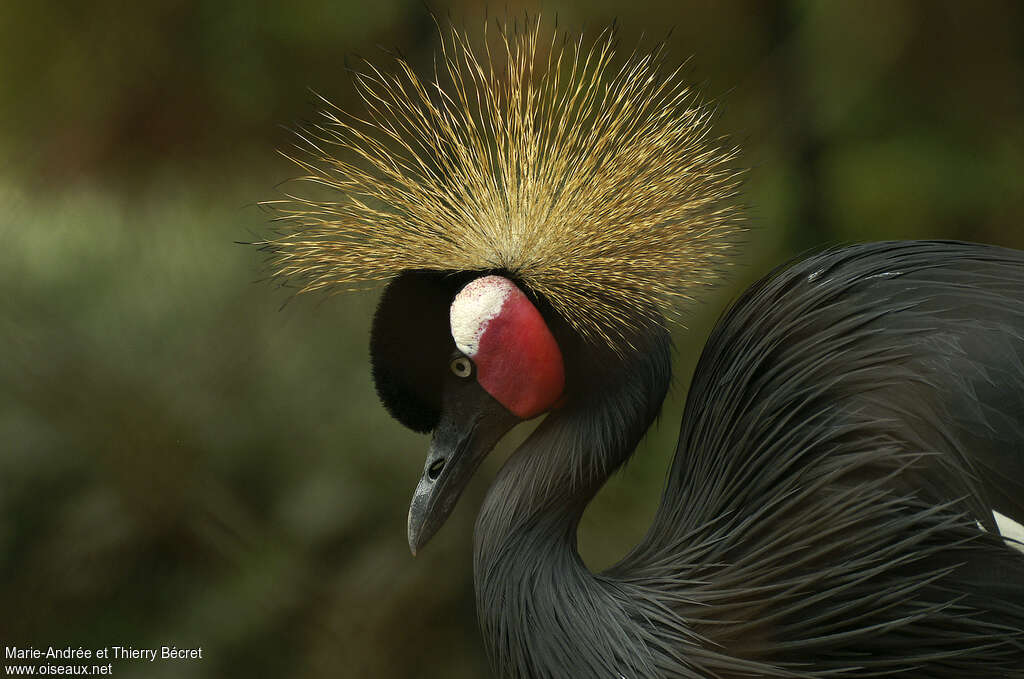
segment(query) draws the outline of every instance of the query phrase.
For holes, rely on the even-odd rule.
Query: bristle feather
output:
[[[423,80],[402,55],[395,56],[392,72],[364,60],[352,78],[365,112],[359,116],[344,112],[322,97],[322,120],[298,132],[300,154],[284,154],[306,173],[297,180],[339,193],[337,201],[291,194],[269,203],[282,225],[276,237],[266,241],[277,278],[298,280],[302,291],[353,288],[392,278],[405,270],[506,270],[540,296],[582,336],[622,350],[635,327],[675,317],[676,304],[716,279],[742,228],[742,216],[735,200],[739,183],[735,151],[710,137],[709,111],[681,80],[681,67],[665,69],[664,42],[648,53],[638,49],[615,67],[615,28],[605,28],[588,49],[583,37],[555,31],[542,41],[540,17],[526,17],[524,27],[497,22],[497,38],[484,27],[483,47],[475,47],[466,30],[438,25],[441,43],[430,81]]]

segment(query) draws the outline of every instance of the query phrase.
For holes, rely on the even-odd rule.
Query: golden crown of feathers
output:
[[[477,47],[463,29],[439,26],[441,47],[429,79],[417,74],[405,58],[395,56],[393,72],[366,62],[353,79],[366,111],[360,115],[347,114],[326,101],[321,121],[299,132],[301,155],[289,155],[307,174],[297,180],[329,188],[329,199],[297,195],[266,203],[276,211],[277,235],[265,242],[274,276],[299,282],[301,291],[353,289],[391,278],[406,269],[455,270],[506,270],[549,303],[579,334],[618,348],[628,323],[660,323],[662,317],[675,317],[676,302],[715,280],[733,247],[743,219],[735,200],[741,175],[734,167],[736,152],[710,137],[707,110],[680,79],[680,68],[665,69],[664,45],[617,60],[614,29],[606,29],[591,44],[553,28],[549,40],[538,17],[485,30]]]

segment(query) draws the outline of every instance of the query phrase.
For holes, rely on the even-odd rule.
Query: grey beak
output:
[[[504,435],[518,422],[517,418],[491,399],[493,406],[486,404],[481,408],[459,408],[443,413],[441,421],[434,433],[428,452],[422,475],[414,492],[409,510],[407,526],[409,546],[413,556],[423,548],[449,517],[462,493],[482,461]]]

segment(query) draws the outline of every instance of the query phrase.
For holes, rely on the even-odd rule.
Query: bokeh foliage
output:
[[[236,0],[66,3],[7,0],[0,9],[0,590],[0,638],[4,643],[204,646],[206,660],[198,663],[115,664],[121,677],[297,676],[468,677],[486,673],[475,625],[470,563],[472,521],[487,484],[509,447],[492,456],[447,526],[415,561],[405,546],[404,516],[427,447],[424,439],[401,430],[376,403],[368,372],[366,338],[375,295],[294,298],[264,282],[258,252],[235,243],[265,234],[267,217],[253,205],[296,171],[272,151],[291,143],[285,126],[313,115],[310,88],[352,110],[345,60],[356,54],[387,61],[377,44],[399,49],[425,68],[436,45],[433,20],[419,1],[312,0],[259,4]],[[661,38],[672,25],[670,48],[720,112],[715,127],[744,146],[752,227],[747,256],[731,282],[692,311],[678,338],[677,384],[660,423],[628,468],[611,482],[585,517],[580,548],[593,567],[608,566],[641,536],[654,511],[673,446],[686,382],[715,316],[744,285],[796,253],[831,242],[889,238],[961,238],[1024,248],[1024,7],[1012,2],[595,2],[544,4],[544,16],[572,29],[594,30],[618,17],[624,45]],[[483,12],[468,0],[434,8],[472,26]]]

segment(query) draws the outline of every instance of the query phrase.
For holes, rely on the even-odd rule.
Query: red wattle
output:
[[[506,300],[499,314],[490,320],[480,338],[479,349],[474,359],[477,369],[477,378],[482,387],[511,412],[521,418],[529,419],[549,410],[563,394],[565,379],[562,357],[558,345],[539,312],[524,294],[518,291]]]

